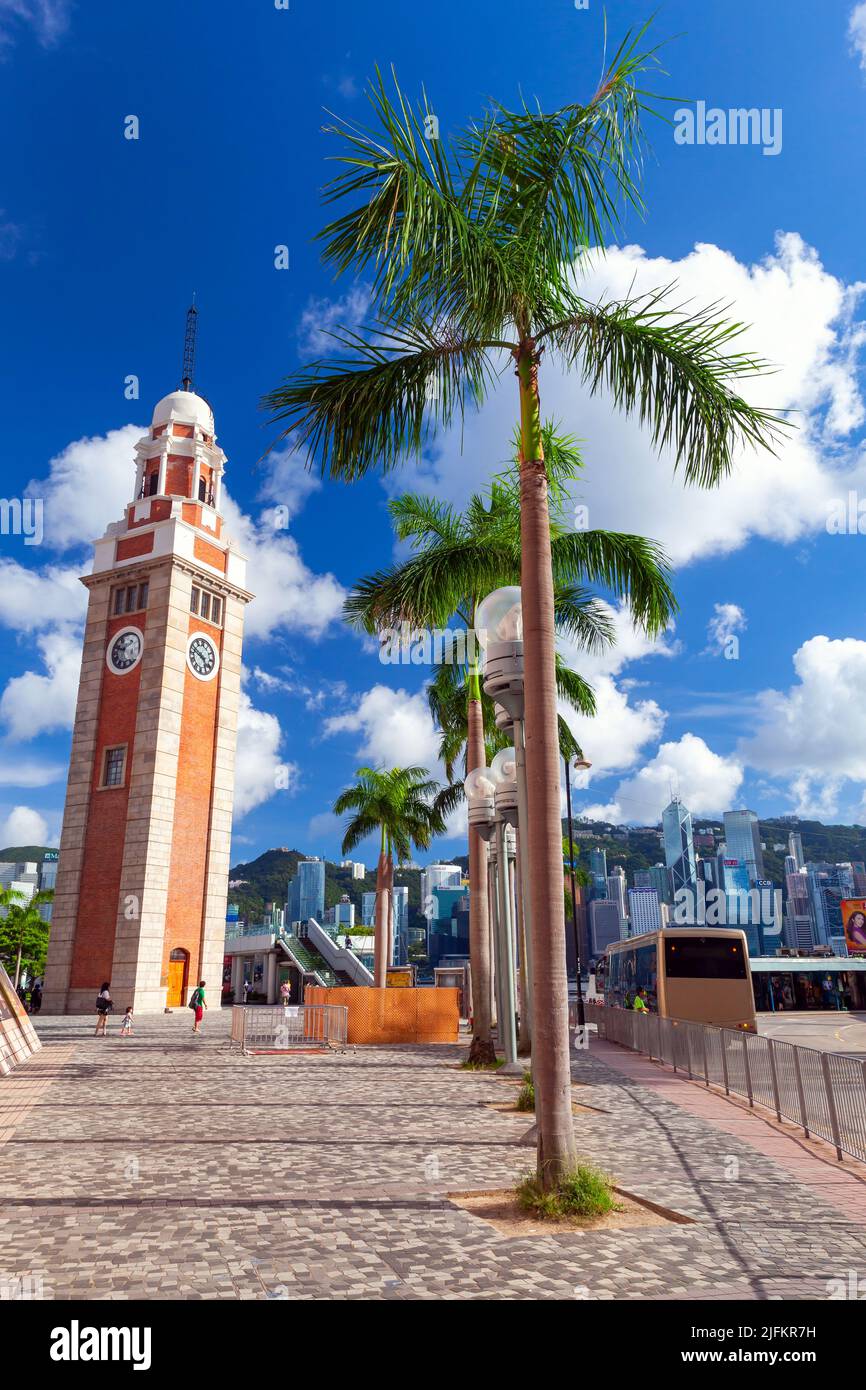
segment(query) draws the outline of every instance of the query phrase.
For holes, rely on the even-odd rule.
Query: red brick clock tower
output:
[[[92,574],[83,578],[89,600],[44,991],[44,1012],[92,1012],[100,983],[109,979],[116,1005],[143,1013],[183,1006],[200,977],[207,981],[211,1003],[219,1002],[222,976],[244,608],[252,596],[245,588],[246,562],[224,534],[220,507],[225,455],[217,445],[211,408],[201,396],[184,388],[158,402],[148,434],[138,443],[134,501],[96,544]]]

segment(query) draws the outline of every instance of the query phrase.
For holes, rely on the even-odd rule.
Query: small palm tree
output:
[[[527,789],[532,885],[535,1043],[539,1179],[555,1189],[576,1164],[571,1104],[562,887],[559,754],[556,735],[555,612],[548,495],[539,385],[542,353],[646,425],[653,447],[671,448],[687,482],[713,487],[731,471],[737,446],[771,447],[781,421],[741,397],[741,382],[766,370],[765,362],[731,345],[743,328],[711,308],[688,312],[662,289],[645,296],[593,303],[581,291],[579,278],[589,255],[621,221],[623,208],[643,208],[640,185],[644,117],[653,107],[642,74],[658,65],[655,51],[640,51],[647,25],[620,45],[590,100],[549,113],[525,105],[514,111],[495,103],[482,119],[446,138],[428,138],[436,120],[425,97],[417,109],[398,91],[392,102],[379,75],[369,94],[375,121],[373,131],[339,121],[329,129],[343,139],[340,171],[325,196],[345,209],[321,232],[325,258],[338,272],[373,273],[374,322],[363,333],[343,333],[344,357],[316,361],[265,396],[274,419],[334,477],[351,482],[375,468],[393,469],[487,397],[505,369],[516,375],[520,425],[520,471]]]
[[[443,833],[445,827],[443,818],[435,803],[440,787],[422,767],[395,768],[388,770],[363,767],[356,771],[356,783],[342,792],[333,805],[335,815],[353,813],[345,829],[341,852],[348,854],[367,836],[376,833],[380,835],[380,851],[377,865],[376,890],[374,979],[376,987],[385,987],[387,980],[387,967],[391,957],[394,855],[401,862],[411,857],[412,846],[425,851],[434,836]]]

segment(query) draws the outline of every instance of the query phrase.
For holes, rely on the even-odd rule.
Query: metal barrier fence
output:
[[[291,1006],[232,1006],[231,1045],[239,1044],[244,1052],[268,1051],[277,1052],[320,1045],[336,1049],[345,1049],[347,1042],[348,1010],[344,1005],[316,1005]]]
[[[726,1093],[745,1097],[752,1107],[757,1103],[803,1128],[807,1138],[811,1133],[833,1144],[840,1161],[844,1152],[866,1162],[866,1060],[851,1055],[828,1053],[748,1032],[671,1019],[587,1002],[585,1006],[586,1023],[597,1025],[599,1036],[665,1063],[695,1079],[723,1087]]]

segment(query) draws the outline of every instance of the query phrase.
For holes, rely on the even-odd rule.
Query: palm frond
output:
[[[568,366],[578,365],[592,394],[606,388],[618,409],[635,415],[648,427],[656,449],[672,448],[677,469],[682,467],[686,481],[706,487],[715,486],[731,471],[735,449],[741,445],[772,450],[787,424],[777,413],[751,405],[732,388],[735,382],[767,373],[769,363],[747,352],[729,350],[731,343],[745,331],[745,325],[721,317],[716,303],[690,315],[664,302],[669,287],[634,299],[595,305],[583,304],[542,337],[559,352]]]
[[[571,531],[558,528],[551,541],[552,566],[556,582],[566,587],[584,580],[602,586],[617,598],[628,601],[635,622],[651,635],[656,635],[666,628],[677,610],[677,603],[670,583],[671,573],[669,562],[663,548],[652,540],[636,535],[598,530]]]

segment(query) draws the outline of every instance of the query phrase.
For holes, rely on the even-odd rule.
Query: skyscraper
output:
[[[696,884],[696,873],[691,814],[679,797],[674,797],[662,814],[662,824],[666,865],[672,875],[672,886],[674,894],[683,887],[694,891]]]
[[[459,887],[462,879],[461,865],[437,863],[426,866],[421,875],[421,909],[428,921],[428,928],[437,917],[438,911],[434,894],[434,889],[441,886]]]
[[[795,872],[804,867],[805,861],[801,835],[790,831],[788,838],[788,850],[789,854],[795,861]]]
[[[764,868],[759,825],[757,815],[750,809],[724,812],[726,859],[736,860],[747,869],[751,886],[756,880],[764,878]]]
[[[324,914],[325,884],[325,865],[323,860],[316,858],[299,861],[295,877],[289,884],[286,908],[286,919],[288,923],[301,922],[313,918],[321,924]]]
[[[626,897],[626,880],[624,871],[621,866],[615,866],[607,878],[607,897],[616,904],[622,921],[624,922],[627,916]]]
[[[630,935],[634,936],[661,929],[663,925],[659,898],[655,888],[633,888],[628,890],[628,904],[630,923]]]
[[[617,905],[609,900],[598,899],[590,902],[588,914],[588,928],[590,943],[590,953],[593,960],[601,956],[608,945],[621,939],[621,921]]]

